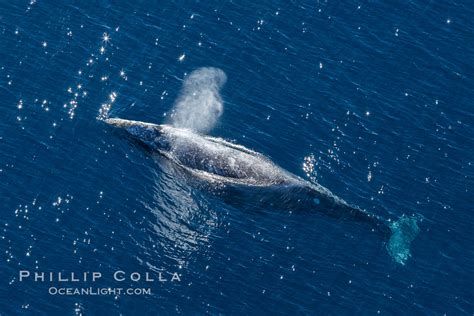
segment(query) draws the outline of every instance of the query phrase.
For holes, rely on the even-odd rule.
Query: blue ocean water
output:
[[[474,202],[473,20],[474,8],[471,2],[405,1],[398,2],[340,1],[145,2],[58,3],[54,1],[29,1],[0,2],[0,126],[1,266],[0,315],[30,314],[121,315],[185,314],[426,314],[471,315],[474,311],[474,245],[472,206]],[[412,244],[411,257],[404,266],[393,261],[386,249],[387,241],[356,221],[341,221],[313,212],[278,211],[254,201],[230,201],[184,181],[169,162],[160,162],[116,134],[98,118],[105,111],[111,116],[160,123],[167,121],[187,75],[201,67],[215,67],[226,73],[227,80],[221,92],[224,110],[211,135],[229,139],[269,156],[276,164],[309,181],[320,183],[344,200],[385,218],[398,218],[404,214],[421,216],[420,232]],[[50,287],[95,287],[151,288],[151,295],[71,295],[49,294]],[[20,280],[19,271],[65,273],[101,272],[101,280],[72,282]],[[156,281],[161,271],[168,282],[144,281],[147,271]],[[127,279],[119,283],[111,277],[117,271],[124,271]],[[139,282],[128,279],[133,272],[141,275]],[[173,272],[179,273],[180,281],[170,281]]]

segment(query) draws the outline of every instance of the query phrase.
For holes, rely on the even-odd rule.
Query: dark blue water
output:
[[[0,226],[1,264],[0,315],[35,314],[117,315],[214,313],[237,314],[426,314],[471,315],[474,311],[474,239],[473,228],[474,182],[474,78],[474,7],[471,2],[405,1],[389,3],[374,1],[321,1],[180,2],[158,4],[144,1],[59,4],[42,0],[0,3]],[[308,180],[322,184],[344,200],[388,219],[411,213],[424,217],[406,265],[397,264],[386,252],[387,241],[357,221],[340,221],[309,210],[304,212],[278,211],[252,200],[235,203],[185,181],[169,162],[160,162],[116,134],[97,117],[109,103],[111,116],[160,123],[167,119],[186,75],[203,65],[222,69],[228,77],[222,92],[224,113],[210,134],[232,140],[267,155],[280,166]],[[49,295],[50,287],[90,287],[151,288],[151,295]],[[37,282],[31,277],[19,281],[19,271],[55,273],[101,272],[99,281]],[[142,280],[118,282],[111,277],[115,271],[138,272]],[[167,279],[176,271],[181,281],[145,282],[147,271],[156,279],[160,270]]]

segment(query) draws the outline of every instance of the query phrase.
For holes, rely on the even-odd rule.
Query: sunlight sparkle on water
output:
[[[103,33],[102,39],[104,43],[105,42],[106,43],[110,41],[110,37],[107,33]]]
[[[120,77],[125,80],[127,80],[128,79],[126,74],[124,70],[122,69],[119,74],[120,74]]]
[[[310,178],[311,180],[315,181],[317,174],[315,170],[315,168],[317,164],[316,158],[315,158],[314,154],[307,155],[309,156],[304,157],[303,168],[304,173],[305,171],[306,176]]]
[[[97,117],[95,117],[99,120],[104,120],[108,118],[109,117],[109,113],[113,103],[115,102],[117,95],[117,93],[115,92],[111,92],[109,96],[109,102],[107,103],[102,104],[99,110],[99,113]],[[101,194],[102,196],[102,191]]]

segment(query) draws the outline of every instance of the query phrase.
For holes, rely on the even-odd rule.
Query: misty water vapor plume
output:
[[[184,80],[183,86],[179,96],[174,105],[171,115],[170,123],[175,127],[186,128],[202,133],[209,132],[215,125],[222,114],[223,110],[223,102],[220,94],[220,90],[226,81],[226,75],[221,69],[210,67],[204,67],[196,70],[189,74]]]

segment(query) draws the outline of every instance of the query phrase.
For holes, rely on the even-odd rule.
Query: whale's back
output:
[[[165,137],[170,145],[166,150],[161,152],[180,165],[190,170],[203,176],[214,178],[237,183],[257,185],[268,185],[294,182],[298,179],[285,170],[277,166],[269,159],[263,155],[239,145],[233,144],[222,139],[197,134],[187,130],[165,126],[161,137]]]

